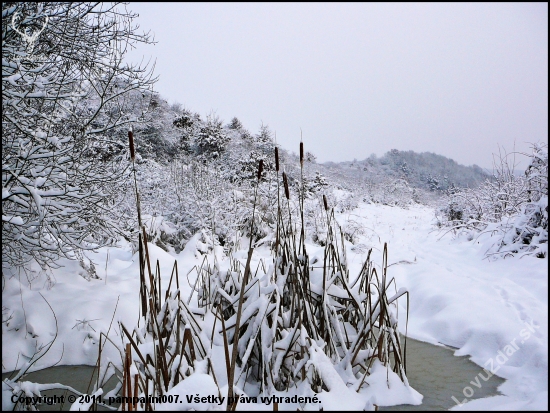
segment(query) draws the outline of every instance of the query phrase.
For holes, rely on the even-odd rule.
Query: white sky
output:
[[[301,128],[306,149],[316,154],[320,162],[363,159],[374,153],[381,155],[391,149],[436,152],[467,165],[475,163],[483,167],[492,166],[492,154],[501,145],[507,150],[528,151],[528,142],[548,140],[548,3],[435,4],[306,3],[130,3],[129,9],[141,14],[137,21],[144,30],[152,30],[158,43],[154,46],[141,46],[128,57],[134,62],[144,57],[156,59],[156,73],[161,77],[155,89],[171,103],[177,102],[204,116],[213,111],[226,122],[236,115],[246,128],[256,134],[262,121],[277,133],[277,140],[284,148],[297,152]]]

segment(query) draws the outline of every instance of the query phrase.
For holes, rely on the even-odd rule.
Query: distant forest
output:
[[[342,168],[346,173],[360,176],[364,179],[378,181],[383,178],[399,178],[405,180],[413,187],[439,192],[454,188],[476,187],[490,177],[482,168],[476,165],[470,166],[461,165],[449,158],[429,152],[417,153],[413,151],[400,151],[396,149],[392,149],[381,157],[377,157],[373,154],[361,161],[342,162],[338,163],[328,162],[325,165],[331,168]]]

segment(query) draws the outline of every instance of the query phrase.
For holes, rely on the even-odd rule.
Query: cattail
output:
[[[285,172],[283,172],[283,181],[285,193],[286,198],[289,199],[289,190],[287,177]]]
[[[131,158],[133,162],[135,159],[135,152],[133,136],[133,132],[130,130],[129,129],[128,134],[129,142]]]
[[[325,211],[328,211],[328,206],[327,199],[325,194],[323,194],[323,200]]]
[[[303,167],[304,155],[303,142],[300,142],[300,163],[301,167]]]
[[[260,180],[262,172],[263,172],[263,161],[264,160],[260,159],[258,169],[257,179]]]
[[[275,157],[276,171],[279,172],[279,160],[278,147],[275,147]]]

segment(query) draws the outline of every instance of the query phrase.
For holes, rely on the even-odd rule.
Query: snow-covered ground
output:
[[[364,205],[352,213],[349,218],[360,220],[368,229],[364,237],[366,246],[380,249],[378,238],[388,241],[389,273],[396,278],[397,285],[408,289],[411,296],[408,333],[411,337],[435,344],[440,343],[456,348],[455,355],[468,355],[480,368],[481,376],[472,377],[472,382],[464,382],[464,394],[451,395],[463,404],[482,385],[487,374],[482,367],[508,380],[498,389],[505,395],[473,401],[460,408],[481,410],[492,409],[548,409],[548,278],[547,259],[516,257],[490,261],[483,255],[495,240],[487,234],[470,241],[434,230],[432,210],[420,207],[412,207],[408,210],[384,206]],[[359,264],[362,255],[349,254],[349,261]],[[404,318],[400,324],[402,331],[406,322]],[[375,258],[374,263],[382,262]]]
[[[489,261],[483,256],[493,240],[487,235],[470,241],[434,230],[432,209],[415,205],[407,209],[385,206],[360,204],[359,208],[337,215],[340,222],[353,221],[363,234],[357,235],[355,245],[347,244],[347,255],[351,278],[358,273],[369,248],[374,248],[373,263],[381,264],[383,243],[387,241],[389,261],[388,276],[396,278],[397,286],[407,288],[410,293],[410,310],[407,330],[410,337],[436,344],[440,343],[457,348],[455,355],[469,355],[480,367],[480,374],[464,384],[464,394],[449,395],[464,404],[483,383],[487,373],[484,368],[506,379],[500,390],[504,395],[473,401],[457,408],[485,410],[490,409],[534,409],[547,410],[548,364],[548,302],[547,259],[528,257]],[[98,331],[108,331],[116,307],[115,321],[119,320],[132,327],[138,319],[139,272],[136,254],[132,254],[130,245],[126,244],[117,249],[101,249],[97,254],[90,254],[101,280],[86,281],[79,273],[83,271],[77,262],[63,262],[64,267],[54,271],[55,285],[49,289],[44,274],[32,281],[30,290],[27,275],[21,275],[22,287],[15,277],[5,280],[3,291],[3,320],[12,318],[3,324],[2,372],[18,368],[43,346],[54,338],[57,324],[58,335],[51,349],[34,365],[35,370],[55,364],[96,364]],[[173,256],[153,245],[148,246],[154,262],[158,257],[163,277],[163,289],[167,286],[173,263],[177,259],[184,292],[189,295],[196,272],[189,273],[189,284],[184,275],[202,260],[194,237],[180,254]],[[350,393],[347,404],[341,400],[346,388],[338,389],[338,382],[334,382],[334,388],[341,398],[323,400],[323,408],[362,408],[363,399],[355,400]],[[192,381],[185,380],[186,386],[216,388],[207,375],[196,374]],[[213,353],[214,368],[223,388],[223,351],[219,361]],[[419,402],[418,394],[411,389],[400,393],[404,400]],[[400,330],[405,331],[405,299],[400,304]],[[308,249],[311,258],[322,253],[322,247],[311,245]],[[268,254],[259,247],[254,253],[254,262]],[[114,349],[105,348],[105,356],[115,359],[119,356]],[[116,321],[110,331],[116,335]]]

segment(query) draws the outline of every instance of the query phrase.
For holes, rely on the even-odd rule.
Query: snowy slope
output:
[[[434,214],[427,208],[412,207],[408,210],[383,206],[362,205],[359,209],[341,219],[352,218],[369,228],[361,241],[368,246],[381,249],[378,237],[389,242],[389,274],[395,276],[398,286],[408,288],[411,297],[408,333],[411,337],[436,344],[440,343],[457,348],[456,355],[470,355],[472,361],[481,366],[480,373],[487,377],[482,367],[506,379],[500,390],[505,396],[483,399],[464,405],[464,409],[547,409],[548,369],[548,281],[547,260],[529,257],[504,259],[490,262],[484,258],[484,253],[494,241],[487,235],[475,240],[457,239],[434,230],[431,220]],[[464,383],[464,394],[451,394],[462,404],[483,383],[483,379],[472,377],[473,383]],[[353,263],[359,265],[358,256]],[[403,331],[404,318],[400,324]]]

